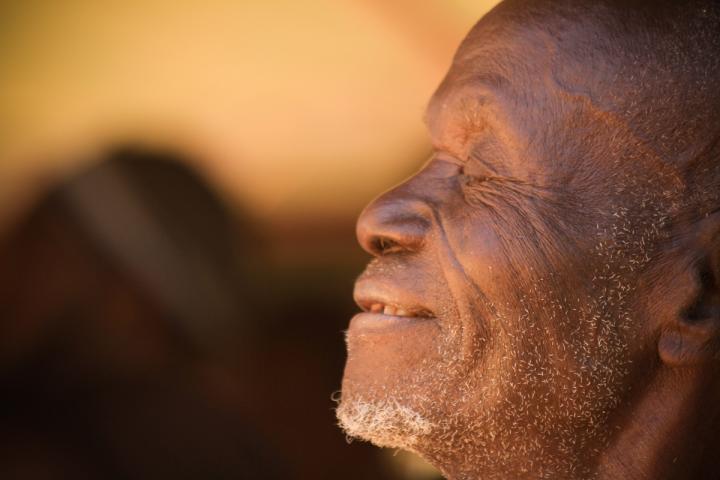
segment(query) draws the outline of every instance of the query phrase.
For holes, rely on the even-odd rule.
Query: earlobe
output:
[[[658,352],[661,359],[666,365],[673,367],[680,367],[700,364],[720,358],[720,291],[719,287],[717,263],[714,258],[707,258],[694,268],[692,286],[688,289],[689,295],[683,308],[678,309],[677,313],[663,326],[658,343]]]

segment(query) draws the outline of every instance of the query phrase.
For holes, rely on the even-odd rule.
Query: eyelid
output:
[[[480,164],[480,168],[478,168],[477,162],[470,162],[461,160],[456,156],[444,151],[439,151],[434,153],[429,163],[437,165],[433,169],[438,175],[444,177],[461,176],[468,181],[464,183],[477,182],[484,182],[498,177],[491,169],[486,168],[484,164]],[[478,170],[482,170],[479,172],[470,172],[467,170]],[[441,168],[443,164],[450,167],[445,169]]]
[[[454,164],[459,167],[463,167],[465,163],[461,160],[455,156],[447,152],[442,151],[434,152],[432,159],[446,162]]]
[[[485,181],[495,176],[493,172],[486,168],[481,168],[481,173],[472,173],[467,170],[473,170],[476,165],[471,165],[466,161],[461,160],[454,156],[445,152],[439,152],[434,155],[432,160],[437,160],[444,163],[453,165],[454,169],[451,175],[446,175],[449,176],[459,175],[476,181]]]
[[[435,175],[439,177],[447,178],[459,175],[463,173],[464,164],[456,158],[450,155],[443,153],[435,153],[432,157],[427,168],[429,170]]]
[[[486,182],[490,180],[490,177],[481,176],[477,176],[462,174],[461,179],[462,184],[466,186],[471,186],[475,184],[481,184]]]

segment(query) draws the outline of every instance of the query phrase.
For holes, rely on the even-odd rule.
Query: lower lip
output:
[[[349,326],[349,330],[358,331],[383,331],[425,324],[434,320],[433,318],[423,317],[405,317],[388,315],[377,313],[372,313],[365,312],[355,315],[352,319]]]

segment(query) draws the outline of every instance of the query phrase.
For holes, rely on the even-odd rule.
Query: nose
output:
[[[404,252],[416,252],[422,248],[431,227],[431,215],[430,206],[420,198],[414,195],[401,185],[377,198],[364,209],[357,222],[356,231],[358,240],[363,249],[375,256],[379,256]]]

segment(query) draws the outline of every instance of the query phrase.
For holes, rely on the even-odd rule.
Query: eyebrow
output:
[[[468,100],[477,105],[496,105],[500,102],[496,101],[501,96],[501,92],[506,89],[509,82],[507,78],[499,74],[483,72],[485,73],[475,73],[465,79],[461,79],[457,81],[459,85],[455,89],[461,89],[459,103],[466,105]],[[448,101],[448,95],[438,98],[434,94],[423,114],[422,120],[427,129],[430,130],[430,121],[428,117],[431,108],[436,101]]]
[[[452,110],[443,124],[448,125],[454,125],[453,129],[455,133],[454,140],[459,142],[464,148],[468,148],[472,151],[477,151],[479,147],[475,143],[491,133],[497,126],[498,119],[492,112],[497,104],[493,95],[481,91],[476,93],[472,92],[461,92],[457,99],[452,101]],[[437,131],[433,128],[429,114],[430,106],[423,117],[426,128],[431,136],[440,135],[442,130]],[[488,142],[480,142],[485,144]]]

